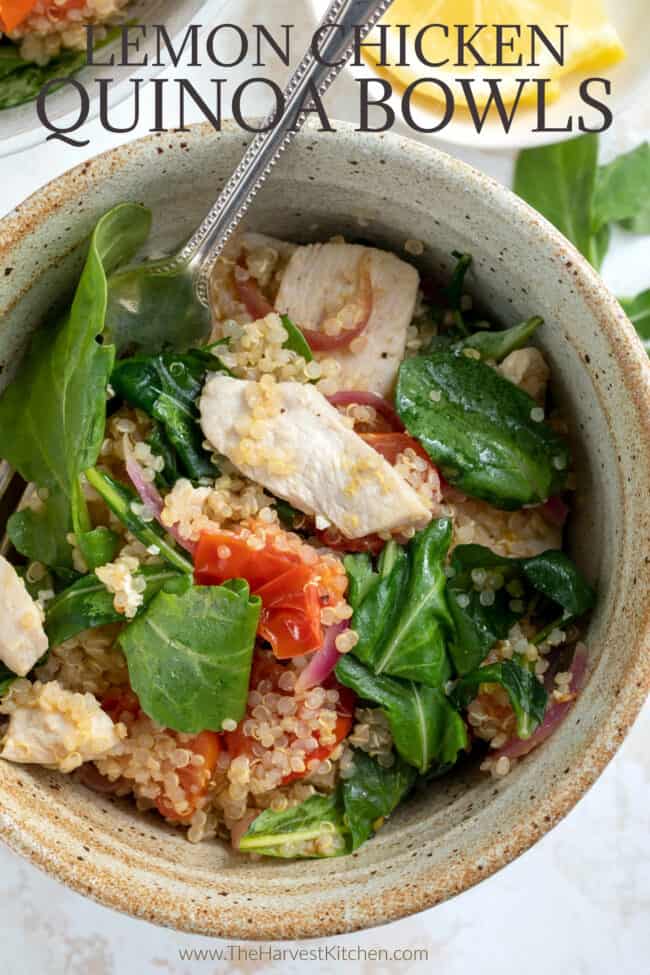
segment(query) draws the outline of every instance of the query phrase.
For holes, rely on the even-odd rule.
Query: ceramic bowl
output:
[[[128,7],[126,18],[129,22],[146,25],[165,24],[172,42],[176,46],[185,29],[191,22],[208,23],[216,17],[227,0],[137,0]],[[0,112],[0,157],[18,152],[45,140],[47,133],[37,117],[35,100]],[[96,117],[99,110],[98,98],[92,94],[97,90],[95,79],[111,79],[109,102],[109,112],[132,94],[131,79],[136,76],[144,81],[162,71],[164,67],[87,67],[74,76],[87,87],[91,97],[88,121]],[[79,114],[79,100],[75,92],[66,87],[48,97],[48,117],[52,123],[65,130],[66,125],[73,124]],[[156,57],[156,44],[154,34],[150,31],[142,40],[138,59],[146,54],[153,61]],[[102,49],[101,61],[110,61],[111,55],[120,58],[120,39]]]
[[[423,796],[400,809],[372,841],[348,858],[302,862],[247,860],[213,841],[196,847],[153,815],[139,814],[129,802],[97,795],[68,778],[41,769],[0,763],[0,820],[2,835],[13,849],[73,888],[117,909],[174,928],[227,938],[278,939],[331,935],[377,925],[435,905],[482,880],[530,847],[574,806],[614,754],[650,688],[650,371],[646,355],[614,297],[570,244],[510,192],[456,159],[394,136],[363,137],[341,123],[337,135],[303,131],[257,199],[250,222],[257,230],[301,241],[325,238],[339,232],[403,252],[405,240],[415,238],[426,244],[420,265],[440,274],[449,273],[454,248],[474,253],[473,291],[505,325],[537,313],[546,318],[539,340],[552,365],[554,393],[565,409],[575,436],[579,485],[570,532],[572,553],[599,589],[598,604],[585,636],[589,651],[588,681],[575,707],[555,735],[498,781],[471,768],[433,783]],[[30,333],[48,311],[52,295],[68,293],[79,270],[85,238],[102,212],[121,200],[143,201],[154,211],[153,248],[171,248],[194,227],[236,165],[246,142],[240,131],[194,127],[190,133],[148,138],[106,153],[39,191],[0,223],[0,385],[8,383]]]

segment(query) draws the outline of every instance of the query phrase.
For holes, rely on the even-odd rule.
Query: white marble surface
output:
[[[106,910],[68,890],[0,846],[0,964],[5,975],[65,973],[69,975],[184,975],[198,971],[247,975],[252,972],[296,973],[307,968],[310,972],[413,973],[436,971],[459,975],[478,970],[487,975],[507,969],[537,975],[555,972],[576,975],[636,975],[648,969],[650,942],[650,704],[645,709],[615,760],[566,820],[525,856],[476,888],[438,908],[384,928],[308,946],[321,949],[322,960],[294,961],[289,953],[283,960],[229,955],[226,942],[188,936],[156,928]],[[90,146],[84,150],[44,144],[19,157],[0,160],[0,216],[49,179],[87,158],[124,140],[89,125]],[[617,236],[603,273],[618,294],[633,293],[650,285],[650,239]],[[272,5],[231,0],[219,17],[219,23],[235,21],[245,26],[258,21],[263,8],[265,23],[300,23],[306,37],[310,25],[299,1],[273,0]],[[607,156],[631,147],[650,134],[650,108],[640,106],[619,119],[602,147]],[[324,954],[326,947],[383,948],[389,953],[404,948],[426,950],[427,959],[371,961],[360,958],[338,962]],[[511,177],[512,157],[464,151],[459,155],[506,183]],[[344,76],[328,100],[332,117],[355,118],[354,85]],[[183,953],[195,948],[224,954],[191,958]],[[232,76],[242,81],[251,69],[245,63]],[[194,72],[198,84],[211,76],[210,70]],[[126,107],[114,115],[117,123],[129,119]]]

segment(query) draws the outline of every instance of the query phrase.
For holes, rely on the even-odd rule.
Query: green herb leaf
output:
[[[460,545],[454,551],[450,564],[452,574],[448,581],[448,599],[456,634],[448,647],[457,673],[466,674],[478,667],[498,641],[506,638],[512,625],[525,615],[527,603],[534,593],[539,593],[556,604],[570,617],[580,616],[594,606],[595,594],[578,569],[563,552],[551,550],[529,559],[505,558],[480,545]],[[494,601],[486,606],[481,600],[481,594],[475,586],[472,574],[477,570],[499,574],[502,584],[493,591]],[[516,601],[509,589],[516,580],[519,586],[519,595]],[[522,607],[514,611],[512,606],[520,603]]]
[[[514,191],[557,227],[595,266],[599,266],[603,248],[597,249],[594,244],[593,201],[596,181],[598,150],[598,138],[594,135],[585,135],[580,137],[555,144],[527,150],[520,153],[515,168]]]
[[[641,293],[634,298],[620,300],[621,305],[639,334],[648,354],[650,354],[650,289]]]
[[[316,858],[320,856],[337,856],[350,851],[349,831],[344,821],[343,811],[339,792],[328,796],[314,795],[297,806],[278,813],[268,808],[255,819],[240,842],[240,851],[282,858]],[[345,837],[345,841],[340,848],[328,854],[305,853],[303,848],[305,843],[333,835]]]
[[[467,747],[467,731],[463,720],[440,690],[391,677],[375,675],[351,654],[347,654],[337,663],[336,674],[339,681],[352,689],[363,699],[378,704],[387,716],[396,749],[405,761],[424,773],[433,762],[445,764],[455,762],[459,751]]]
[[[388,768],[381,766],[375,758],[360,750],[355,750],[352,770],[343,781],[342,790],[345,818],[350,830],[352,839],[352,850],[356,850],[373,835],[378,827],[377,823],[390,815],[411,790],[417,778],[417,770],[396,756],[393,764]]]
[[[193,565],[167,541],[162,530],[155,522],[147,523],[133,510],[133,505],[141,503],[138,495],[132,490],[106,473],[95,468],[90,468],[84,473],[92,487],[98,492],[112,512],[116,515],[135,537],[147,547],[155,545],[159,550],[160,555],[176,568],[189,574],[193,574]]]
[[[52,59],[45,65],[38,65],[20,58],[15,47],[2,47],[0,51],[0,110],[14,107],[36,99],[41,89],[46,83],[55,79],[61,79],[61,84],[68,77],[78,72],[87,65],[86,51],[65,51]],[[100,49],[113,41],[119,34],[119,26],[108,31],[107,35],[95,48]],[[59,84],[50,90],[57,90]]]
[[[106,274],[119,263],[132,255],[149,232],[150,212],[133,204],[123,204],[110,211],[99,221],[91,238],[88,254],[69,315],[52,333],[38,332],[16,378],[8,387],[0,400],[0,454],[19,471],[22,477],[48,492],[49,496],[42,510],[36,514],[21,513],[10,520],[9,531],[16,547],[30,558],[38,560],[43,551],[56,560],[45,564],[71,566],[71,555],[65,539],[72,526],[72,507],[79,502],[79,474],[96,461],[104,436],[106,409],[106,388],[114,360],[114,348],[98,344],[97,338],[103,330],[106,305]],[[45,529],[46,537],[41,543],[37,536],[39,527]]]
[[[416,535],[405,550],[392,541],[386,545],[379,560],[378,571],[371,580],[365,576],[363,583],[365,594],[359,602],[358,579],[351,580],[353,602],[357,603],[351,624],[360,637],[352,652],[377,675],[385,673],[406,678],[438,688],[451,676],[446,649],[446,637],[452,628],[452,622],[446,602],[444,564],[451,540],[452,528],[450,519],[433,520],[426,529]]]
[[[465,493],[485,500],[501,509],[516,509],[529,504],[541,503],[561,491],[571,459],[567,445],[546,423],[533,421],[532,416],[537,404],[530,396],[483,362],[444,350],[438,350],[427,356],[408,359],[400,367],[396,398],[396,408],[408,431],[421,442],[446,479]]]
[[[478,668],[460,679],[449,697],[457,708],[466,708],[475,696],[480,684],[496,683],[506,690],[517,720],[517,733],[519,738],[528,739],[543,719],[547,701],[547,694],[543,686],[533,673],[513,661],[505,661]]]
[[[179,595],[161,591],[153,599],[145,613],[130,624],[120,636],[119,642],[126,656],[131,684],[146,714],[160,724],[173,730],[193,734],[206,730],[221,731],[224,720],[240,721],[245,714],[254,644],[261,607],[260,597],[251,597],[248,584],[243,580],[232,580],[220,587],[191,587]]]
[[[466,276],[472,264],[473,259],[470,254],[464,254],[454,250],[453,255],[457,262],[450,283],[444,290],[445,296],[451,309],[460,311]]]
[[[13,514],[8,520],[7,527],[8,536],[16,550],[31,560],[41,562],[58,572],[64,574],[72,571],[72,549],[65,536],[71,531],[70,516],[70,503],[68,497],[61,492],[56,490],[50,493],[48,500],[37,508],[26,508]],[[3,407],[0,401],[0,414]]]
[[[202,445],[204,438],[200,427],[197,400],[201,392],[208,371],[221,372],[227,371],[210,349],[194,349],[184,354],[164,353],[154,356],[138,356],[118,362],[111,375],[111,385],[118,396],[147,413],[163,427],[168,442],[178,455],[180,467],[186,476],[195,481],[203,477],[214,477],[219,473]]]
[[[366,552],[347,556],[343,559],[348,578],[348,584],[347,601],[354,610],[358,608],[369,591],[377,581],[377,575],[374,571],[371,558]]]
[[[616,158],[610,164],[598,168],[593,206],[593,226],[594,232],[612,223],[620,223],[633,232],[641,234],[650,234],[650,145],[645,142],[633,150]]]
[[[293,322],[287,314],[281,316],[283,325],[288,334],[288,337],[284,344],[284,348],[292,351],[303,358],[308,362],[313,361],[313,353],[302,332]]]
[[[526,346],[534,333],[544,323],[542,318],[535,316],[520,324],[511,328],[497,331],[489,331],[485,330],[477,331],[453,345],[454,350],[461,351],[466,348],[472,348],[480,351],[482,361],[491,360],[500,362],[512,352]]]
[[[110,624],[125,622],[125,617],[114,609],[114,597],[93,573],[83,577],[59,594],[47,604],[45,626],[50,646],[57,646],[83,631]],[[143,593],[143,603],[138,615],[143,613],[153,597],[162,589],[166,592],[183,593],[192,583],[187,575],[166,567],[149,565],[143,567],[138,575],[145,577],[146,587]]]

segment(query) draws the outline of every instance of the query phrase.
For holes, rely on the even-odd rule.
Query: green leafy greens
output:
[[[387,768],[380,765],[377,760],[361,750],[354,750],[353,769],[343,781],[342,791],[346,822],[351,834],[352,850],[356,850],[374,834],[380,821],[388,817],[410,792],[417,778],[416,769],[395,755],[393,764]]]
[[[547,694],[543,686],[531,671],[514,661],[507,660],[477,668],[460,679],[449,697],[458,708],[465,708],[475,696],[480,685],[493,683],[501,686],[506,690],[517,721],[517,736],[522,739],[528,739],[543,719],[547,701]]]
[[[345,654],[336,665],[336,676],[341,683],[351,688],[363,699],[374,702],[381,707],[388,719],[396,749],[405,761],[424,774],[434,762],[445,765],[456,761],[458,752],[467,747],[467,732],[463,719],[450,704],[442,690],[383,675],[376,675],[351,654]]]
[[[113,596],[95,574],[91,573],[82,577],[48,603],[46,610],[45,629],[51,646],[57,646],[83,631],[110,624],[124,622],[124,615],[115,609]],[[191,585],[188,575],[165,566],[149,565],[142,567],[139,573],[146,580],[146,587],[143,592],[143,603],[138,615],[145,611],[153,596],[159,591],[182,593]]]
[[[44,65],[40,65],[26,61],[19,56],[18,50],[14,45],[2,44],[0,48],[0,110],[7,109],[35,100],[44,85],[56,79],[63,83],[65,79],[83,69],[87,63],[86,51],[71,50],[63,51]],[[115,27],[108,31],[106,37],[95,46],[98,50],[113,42],[119,35],[119,28]],[[49,90],[54,91],[60,85],[55,85]]]
[[[565,481],[570,459],[567,445],[547,424],[533,419],[537,405],[529,395],[481,361],[442,348],[428,355],[407,359],[400,368],[396,397],[396,408],[409,433],[420,441],[447,480],[469,495],[480,498],[502,509],[515,509],[530,504],[541,503],[560,491]]]
[[[593,201],[596,184],[598,149],[597,137],[586,135],[574,139],[521,152],[516,163],[514,182],[514,191],[536,209],[560,230],[595,266],[599,266],[602,255],[594,235]]]
[[[646,142],[606,165],[598,166],[598,136],[585,135],[558,145],[527,150],[521,153],[516,166],[514,188],[517,193],[540,212],[571,240],[595,267],[599,268],[608,250],[611,227],[616,224],[633,233],[650,234],[650,145]],[[634,299],[625,299],[621,303],[639,332],[646,348],[650,352],[650,326],[648,322],[649,292],[644,292]]]
[[[71,568],[71,551],[65,536],[74,528],[81,551],[93,562],[99,538],[96,534],[84,544],[90,528],[79,482],[80,473],[95,463],[103,440],[106,414],[106,388],[114,364],[115,349],[96,340],[103,330],[106,305],[106,274],[137,251],[149,233],[150,212],[135,204],[123,204],[108,212],[98,223],[91,238],[89,251],[69,315],[57,327],[52,341],[43,341],[42,333],[36,336],[17,376],[0,399],[0,454],[16,468],[24,479],[35,483],[48,497],[38,509],[28,508],[11,516],[8,525],[9,538],[21,553],[55,568]],[[101,543],[107,552],[109,539],[100,531]]]
[[[449,650],[456,670],[461,675],[472,671],[481,664],[496,642],[506,638],[512,625],[527,612],[529,600],[537,593],[557,606],[568,617],[574,618],[588,611],[594,604],[595,594],[577,568],[563,552],[552,550],[527,559],[505,558],[480,545],[464,545],[456,547],[451,558],[447,594],[454,625],[454,637],[450,643]],[[494,600],[485,602],[475,583],[476,578],[486,579],[489,573],[498,580],[491,592]]]
[[[224,720],[241,721],[246,709],[253,650],[261,606],[260,597],[251,597],[247,581],[236,579],[219,586],[202,587],[192,586],[179,594],[162,591],[155,595],[146,612],[129,624],[118,639],[126,656],[131,686],[138,696],[144,712],[158,723],[173,730],[193,734],[206,730],[221,731]]]
[[[357,749],[354,754],[353,767],[337,791],[330,796],[314,795],[297,806],[281,812],[266,810],[255,819],[240,843],[241,850],[279,858],[330,857],[349,853],[357,849],[368,840],[411,790],[417,777],[415,769],[397,757],[389,768],[384,768],[372,757]],[[321,852],[312,846],[306,851],[304,844],[334,836],[340,837],[338,844]]]
[[[157,435],[163,448],[168,445],[177,453],[179,467],[185,476],[197,481],[202,477],[214,477],[219,473],[202,444],[204,439],[200,428],[197,402],[208,371],[224,372],[224,367],[211,348],[195,348],[183,354],[167,352],[154,356],[139,356],[119,361],[112,373],[111,384],[117,395],[132,405],[143,410],[158,422],[160,428]]]
[[[356,579],[353,584],[351,598],[355,607],[351,625],[360,637],[353,653],[377,675],[385,673],[403,677],[438,688],[451,676],[446,650],[446,636],[453,626],[445,598],[444,563],[452,537],[452,525],[450,519],[438,519],[415,536],[406,550],[392,541],[383,548],[376,573],[366,574],[367,561],[362,555],[360,563],[364,574],[363,592],[359,593]],[[347,557],[346,566],[349,573],[356,557]]]
[[[255,819],[240,842],[240,851],[282,858],[310,858],[329,855],[303,851],[302,846],[306,843],[334,835],[346,838],[342,845],[333,849],[329,856],[336,856],[350,852],[347,827],[344,820],[344,814],[339,795],[335,793],[329,796],[313,795],[299,805],[280,812],[267,809]]]
[[[181,571],[192,574],[194,566],[176,548],[165,539],[162,529],[154,522],[145,522],[137,512],[137,508],[140,503],[138,495],[131,489],[104,472],[96,468],[90,468],[84,472],[89,483],[99,494],[113,513],[117,516],[133,535],[147,547],[156,546],[160,555],[172,565]]]

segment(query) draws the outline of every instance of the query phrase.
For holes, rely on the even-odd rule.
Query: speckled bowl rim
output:
[[[508,842],[487,838],[480,859],[472,862],[460,855],[447,857],[444,871],[438,866],[419,876],[417,884],[359,893],[353,919],[344,912],[318,917],[300,915],[279,922],[276,916],[257,925],[254,932],[215,905],[201,915],[152,886],[139,888],[135,898],[130,883],[102,883],[102,867],[74,856],[72,850],[40,842],[23,830],[19,820],[8,815],[0,795],[0,817],[4,840],[10,848],[65,884],[106,906],[149,921],[191,933],[250,940],[333,936],[387,923],[435,906],[490,876],[531,847],[571,810],[612,759],[650,691],[650,601],[638,635],[638,642],[605,721],[575,761],[570,773],[539,801],[534,819],[521,817],[513,823]],[[470,166],[435,149],[392,135],[359,136],[351,125],[336,122],[336,129],[346,138],[364,141],[380,139],[384,153],[398,158],[404,148],[424,166],[436,166],[445,174],[471,182],[498,204],[506,219],[534,224],[538,233],[573,275],[573,281],[625,372],[625,395],[641,432],[640,453],[650,458],[650,370],[644,349],[617,301],[585,259],[551,225],[507,189]],[[151,136],[107,152],[75,168],[36,192],[0,222],[0,261],[16,244],[55,212],[62,213],[68,201],[111,178],[132,157],[144,156],[157,137]],[[650,558],[640,568],[637,592],[650,592]],[[188,142],[188,133],[166,133],[165,138],[172,149]],[[213,134],[208,125],[193,125],[190,140],[199,140]],[[309,129],[308,138],[316,142],[338,137]],[[647,464],[641,476],[650,500],[650,472]],[[109,852],[97,837],[91,841],[102,854]],[[242,133],[228,123],[223,130],[230,135]]]

